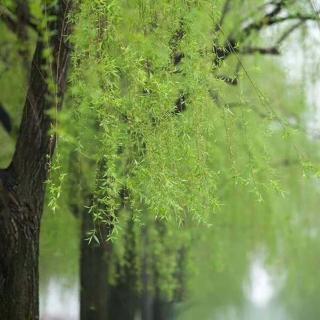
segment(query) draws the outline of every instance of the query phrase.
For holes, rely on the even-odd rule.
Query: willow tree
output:
[[[204,221],[207,214],[216,204],[213,196],[214,179],[209,179],[210,173],[205,157],[206,143],[203,134],[208,134],[212,125],[208,120],[205,109],[209,110],[214,104],[208,90],[209,81],[214,79],[211,69],[210,53],[203,54],[212,41],[211,31],[214,20],[209,14],[213,8],[209,2],[197,3],[180,1],[174,4],[166,2],[156,4],[137,2],[129,3],[118,1],[110,5],[106,3],[83,3],[80,8],[73,39],[75,46],[72,78],[72,100],[75,104],[71,111],[76,120],[78,133],[74,140],[74,132],[70,132],[71,138],[64,132],[66,140],[76,143],[83,164],[96,163],[96,185],[93,189],[93,199],[91,212],[97,232],[90,236],[100,237],[99,230],[107,228],[107,237],[125,239],[126,232],[120,236],[121,228],[120,220],[135,220],[135,237],[141,241],[156,242],[146,239],[146,230],[144,226],[154,220],[171,221],[172,225],[183,224],[190,220]],[[97,289],[102,285],[100,280],[93,288],[92,294],[87,294],[85,286],[82,292],[85,298],[81,305],[87,314],[97,317],[99,306],[105,311],[107,306],[94,299],[97,295]],[[175,247],[174,243],[166,248],[171,254],[167,262],[167,268],[162,273],[168,277],[166,284],[170,283],[175,267]],[[145,244],[138,243],[142,249],[135,251],[132,269],[140,268],[140,276],[145,266],[141,266],[142,260],[146,263]],[[83,279],[85,284],[93,278],[100,279],[92,267]],[[89,165],[90,170],[88,180],[92,180],[93,167]],[[97,123],[92,130],[88,131],[88,124]],[[101,299],[106,302],[107,296],[100,292]],[[103,249],[97,245],[97,250],[104,254]],[[156,259],[157,263],[164,263],[163,259]],[[204,25],[197,24],[203,17]],[[68,117],[65,124],[64,129],[70,122]],[[120,255],[127,253],[119,249]],[[117,305],[119,312],[125,311]],[[87,212],[83,219],[89,218]],[[128,264],[120,258],[122,264]],[[111,293],[111,300],[116,295]],[[93,146],[92,139],[96,141]]]
[[[114,259],[142,282],[158,282],[162,294],[174,291],[177,262],[176,256],[188,237],[181,235],[182,231],[195,223],[206,223],[208,217],[220,204],[221,186],[234,182],[254,193],[260,200],[262,190],[268,185],[274,184],[272,170],[268,169],[268,157],[265,151],[269,121],[278,119],[260,92],[254,88],[253,92],[258,94],[257,109],[263,109],[254,116],[237,95],[233,103],[245,106],[238,112],[231,111],[231,104],[223,101],[233,95],[221,97],[225,84],[238,84],[238,71],[243,54],[280,54],[280,44],[295,29],[285,30],[273,48],[249,45],[251,36],[269,26],[290,20],[304,21],[316,18],[313,14],[292,14],[279,19],[284,10],[297,10],[285,2],[270,3],[271,11],[263,6],[260,13],[239,18],[234,15],[240,3],[183,1],[153,3],[148,1],[136,2],[115,1],[110,3],[96,2],[83,2],[76,17],[77,25],[73,39],[75,48],[72,81],[71,104],[76,103],[62,120],[61,133],[63,138],[78,151],[76,173],[85,176],[85,185],[73,201],[83,207],[83,195],[89,191],[90,215],[83,210],[83,236],[92,243],[83,242],[81,307],[83,319],[99,318],[114,306],[124,318],[134,317],[134,311],[129,310],[132,274],[126,279],[126,271],[116,269],[123,294],[120,298],[128,303],[126,310],[116,303],[118,293],[100,280],[112,271],[109,260]],[[134,230],[129,232],[126,226],[127,221],[134,221]],[[249,26],[241,27],[243,20],[255,19]],[[225,26],[226,18],[231,15],[236,21]],[[226,72],[236,66],[236,74],[230,77]],[[109,237],[115,241],[113,245],[103,242]],[[257,120],[265,131],[260,132],[256,127]],[[86,258],[94,259],[95,264],[86,263]],[[60,144],[60,153],[68,157],[63,148]],[[177,225],[181,227],[179,235],[174,230]],[[128,233],[134,233],[133,238],[127,241]],[[229,157],[220,157],[225,152]],[[70,127],[70,120],[76,123]],[[59,190],[59,184],[52,191]],[[135,248],[128,248],[134,242]],[[238,124],[242,130],[235,129]],[[68,131],[68,127],[77,129]],[[102,244],[93,244],[96,240]]]
[[[55,164],[59,184],[51,183],[52,207],[61,193],[61,183],[65,173],[61,174],[59,161],[69,160],[69,150],[77,152],[78,168],[89,191],[80,190],[78,198],[74,196],[75,182],[69,185],[70,204],[81,208],[89,222],[89,241],[103,241],[102,247],[109,247],[104,240],[114,239],[113,256],[117,265],[128,267],[126,246],[128,221],[134,221],[135,259],[130,268],[136,269],[138,274],[151,275],[154,269],[162,291],[169,296],[174,290],[177,265],[176,253],[189,238],[189,228],[200,223],[207,226],[210,214],[216,210],[220,203],[219,193],[226,182],[232,181],[255,193],[259,199],[261,188],[271,181],[272,173],[268,166],[268,158],[261,144],[256,144],[255,128],[258,118],[246,111],[240,111],[231,121],[231,125],[239,135],[231,135],[226,121],[230,114],[229,104],[221,107],[219,94],[222,80],[230,84],[228,77],[219,73],[222,65],[228,65],[227,57],[240,54],[236,44],[255,31],[284,19],[280,13],[288,1],[272,2],[272,13],[267,12],[235,34],[238,38],[231,37],[221,44],[221,26],[230,7],[229,0],[221,11],[221,2],[187,0],[165,1],[77,1],[77,11],[71,15],[75,30],[72,39],[73,54],[68,101],[68,112],[59,115],[65,88],[69,51],[68,38],[71,1],[54,1],[33,2],[17,1],[5,1],[1,9],[2,20],[22,44],[38,38],[30,71],[29,88],[20,127],[20,132],[11,164],[1,171],[1,181],[0,310],[2,316],[9,319],[38,319],[38,253],[39,227],[47,178],[55,145],[55,137],[50,129],[60,134],[61,142]],[[273,53],[277,51],[250,47],[246,52]],[[22,46],[19,54],[27,60],[29,50]],[[300,18],[305,21],[311,16],[289,15],[287,19]],[[267,121],[262,121],[261,134],[268,128]],[[228,144],[234,139],[238,144]],[[269,112],[270,120],[275,115]]]

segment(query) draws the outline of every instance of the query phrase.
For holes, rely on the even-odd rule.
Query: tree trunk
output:
[[[153,310],[153,319],[151,320],[167,320],[174,319],[173,316],[173,302],[169,302],[168,300],[164,298],[157,292],[154,299]]]
[[[92,216],[87,211],[82,214],[81,242],[80,265],[80,283],[81,287],[80,298],[80,320],[107,320],[108,310],[107,306],[108,302],[108,292],[109,288],[107,279],[108,267],[107,252],[109,243],[98,244],[94,239],[89,245],[87,238],[87,233],[93,229]]]
[[[130,270],[131,262],[125,270],[120,271],[122,276],[119,278],[117,283],[113,285],[109,284],[108,279],[111,261],[110,257],[112,253],[112,242],[106,242],[107,235],[110,231],[105,229],[101,225],[101,243],[99,244],[93,239],[89,245],[87,238],[88,232],[92,231],[94,226],[91,215],[85,211],[82,215],[81,244],[80,271],[80,281],[81,285],[80,302],[80,320],[134,320],[136,305],[138,301],[134,286],[134,272]]]
[[[8,179],[11,178],[10,170],[2,171],[1,187],[0,220],[1,229],[0,232],[0,310],[1,318],[5,319],[28,320],[38,319],[38,263],[39,241],[39,219],[41,211],[41,206],[31,206],[31,199],[25,199],[17,197],[5,188],[9,184]]]
[[[39,36],[31,67],[29,85],[14,156],[9,168],[0,170],[0,313],[1,319],[12,320],[39,320],[38,285],[38,267],[40,223],[43,207],[45,192],[45,182],[48,176],[49,168],[49,163],[55,147],[55,137],[48,134],[52,126],[52,121],[47,112],[52,107],[61,108],[65,88],[69,51],[64,39],[69,35],[70,28],[66,18],[71,6],[71,1],[59,0],[57,6],[51,8],[48,13],[57,17],[48,27],[51,31],[55,31],[50,43],[53,54],[52,72],[46,72],[47,63],[44,58],[45,45]],[[53,74],[57,92],[52,92],[48,87],[49,76]]]
[[[129,320],[134,320],[137,306],[137,295],[134,287],[132,281],[133,280],[129,272],[125,270],[125,272],[115,285],[110,286],[109,292],[108,311],[108,317],[105,319],[112,320],[120,320],[124,319]]]
[[[154,299],[153,294],[151,289],[153,285],[153,278],[149,268],[149,261],[150,257],[147,256],[149,255],[145,252],[143,257],[142,266],[142,290],[140,306],[141,308],[141,320],[153,320],[153,315]],[[148,237],[147,239],[147,230],[144,230],[144,244],[147,248]],[[147,250],[146,247],[145,250]]]

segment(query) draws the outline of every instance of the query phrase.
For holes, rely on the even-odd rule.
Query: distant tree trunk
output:
[[[175,304],[180,302],[184,300],[185,296],[186,286],[186,260],[187,248],[182,247],[178,250],[176,258],[177,258],[177,268],[175,272],[175,278],[177,282],[177,286],[175,290],[173,299],[170,300],[161,294],[160,288],[161,284],[156,280],[156,291],[153,308],[154,316],[153,320],[170,320],[175,319]]]
[[[115,285],[111,285],[109,291],[108,311],[108,315],[107,320],[120,320],[124,319],[129,320],[134,320],[137,307],[137,294],[135,289],[131,272],[133,273],[133,271],[130,272],[129,268],[125,270],[123,275],[118,281]]]
[[[93,230],[94,227],[91,214],[84,210],[82,217],[81,253],[80,262],[81,290],[80,297],[80,320],[135,320],[136,314],[140,314],[139,320],[168,320],[173,319],[173,308],[174,302],[170,301],[161,295],[159,288],[160,284],[155,282],[154,276],[148,272],[148,262],[146,258],[143,262],[142,279],[142,292],[138,293],[136,286],[137,276],[134,266],[135,253],[134,248],[134,238],[132,228],[132,220],[128,225],[125,242],[126,252],[126,266],[121,268],[118,266],[118,278],[115,284],[108,284],[108,278],[111,261],[110,256],[112,253],[112,242],[105,242],[108,232],[105,230],[101,230],[102,241],[99,245],[94,239],[89,245],[88,240],[88,232]],[[181,288],[184,284],[184,280],[181,278],[184,270],[181,266],[184,262],[184,258],[180,253],[177,258],[181,269],[177,270],[177,277],[179,277],[179,288],[177,288],[176,297],[177,301],[181,299]]]
[[[143,249],[142,260],[142,272],[141,276],[142,288],[142,292],[140,301],[141,315],[141,320],[153,320],[153,312],[154,298],[151,289],[153,287],[154,281],[153,275],[151,271],[150,264],[151,256],[149,250],[149,241],[148,226],[144,226],[142,232]]]
[[[98,244],[94,239],[89,245],[87,238],[88,237],[87,233],[93,229],[92,217],[86,210],[82,215],[81,242],[80,265],[80,320],[103,320],[107,319],[108,311],[107,305],[108,301],[108,289],[109,289],[107,277],[108,271],[108,257],[107,255],[109,243],[104,243]]]
[[[141,298],[141,312],[142,320],[171,320],[175,318],[174,307],[175,303],[183,301],[185,292],[186,280],[185,278],[186,274],[185,266],[186,258],[186,248],[182,247],[177,252],[177,268],[174,275],[177,282],[177,286],[175,289],[174,295],[172,299],[168,299],[165,295],[161,293],[161,281],[159,278],[158,270],[154,269],[152,277],[147,271],[147,259],[144,263],[142,279],[143,285],[143,290]],[[163,230],[161,237],[166,237],[165,228],[162,228]],[[153,290],[149,290],[151,286]],[[156,258],[150,256],[154,259]]]
[[[158,271],[154,270],[153,277],[148,274],[145,265],[143,269],[142,280],[143,289],[140,301],[141,315],[141,320],[168,320],[172,319],[173,303],[174,302],[170,301],[160,293],[160,289],[161,283],[158,283],[155,278]]]
[[[141,302],[140,306],[141,310],[141,320],[153,320],[154,318],[154,298],[153,296],[146,286],[149,285],[148,280],[149,282],[148,278],[144,273],[143,278],[143,291],[141,297]]]
[[[93,224],[92,217],[89,213],[85,211],[82,216],[80,267],[80,282],[81,286],[80,301],[80,320],[134,320],[136,304],[137,304],[136,294],[134,286],[134,270],[130,270],[133,264],[129,263],[125,270],[119,271],[123,274],[114,285],[109,284],[108,279],[110,268],[112,249],[112,243],[105,241],[109,231],[105,229],[101,225],[101,242],[99,245],[94,239],[88,244],[88,232],[93,230]]]
[[[124,241],[125,241],[125,249],[126,251],[125,256],[126,264],[121,269],[118,265],[118,271],[119,277],[116,283],[110,286],[109,290],[108,311],[108,320],[122,320],[120,319],[134,320],[136,312],[138,308],[139,300],[138,293],[136,287],[136,280],[135,259],[135,241],[133,233],[133,223],[131,219],[127,226],[127,230]]]
[[[44,51],[45,47],[41,39],[38,41],[34,55],[30,72],[30,82],[20,127],[20,131],[12,161],[9,167],[0,171],[0,318],[8,320],[39,320],[38,285],[38,263],[40,222],[43,209],[45,186],[49,170],[49,163],[55,147],[55,137],[48,134],[52,126],[52,122],[47,112],[53,106],[60,110],[62,102],[65,86],[69,53],[64,39],[71,31],[65,17],[70,9],[71,2],[60,0],[57,6],[49,13],[57,16],[56,21],[51,23],[50,29],[56,32],[51,41],[53,53],[53,69],[54,81],[57,87],[57,91],[55,95],[48,88],[47,82],[49,77],[45,70]],[[53,102],[56,97],[58,102],[55,106]]]
[[[170,302],[165,299],[162,297],[157,293],[154,300],[153,309],[153,319],[151,320],[169,320],[173,319],[173,302]]]

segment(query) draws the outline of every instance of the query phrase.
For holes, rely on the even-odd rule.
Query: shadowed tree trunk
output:
[[[108,259],[107,255],[110,244],[105,242],[98,244],[94,239],[88,244],[87,233],[93,229],[93,224],[91,215],[85,210],[82,215],[81,240],[80,267],[80,320],[98,320],[107,319],[108,310],[107,306],[108,300],[108,283],[107,279],[108,269]]]
[[[52,121],[46,112],[52,107],[60,109],[65,88],[69,51],[65,43],[65,36],[69,35],[70,29],[66,17],[71,5],[71,1],[65,1],[61,0],[56,7],[49,9],[50,15],[56,15],[57,19],[48,26],[50,30],[55,31],[50,43],[52,47],[53,57],[52,71],[54,79],[49,79],[56,84],[56,93],[51,92],[48,88],[49,75],[46,71],[46,62],[44,58],[45,45],[40,38],[37,43],[31,67],[29,85],[14,156],[9,167],[0,171],[0,314],[2,319],[23,320],[33,320],[39,319],[38,287],[38,263],[40,222],[43,209],[45,190],[45,182],[48,176],[50,160],[53,154],[55,146],[55,136],[47,134],[52,126]]]
[[[166,301],[168,300],[166,299],[161,297],[161,295],[157,293],[154,300],[153,309],[153,319],[151,320],[169,320],[173,319],[173,302]]]
[[[149,259],[145,258],[143,262],[143,268],[141,276],[142,292],[138,293],[136,285],[138,275],[134,266],[135,254],[135,242],[133,230],[133,221],[129,219],[124,240],[126,253],[125,252],[126,265],[123,267],[116,265],[117,273],[117,280],[115,284],[108,284],[108,278],[112,262],[114,263],[110,257],[112,254],[113,246],[112,242],[106,242],[105,240],[111,231],[101,225],[99,233],[100,244],[93,239],[89,245],[88,240],[88,235],[94,228],[92,216],[86,208],[82,213],[81,243],[80,264],[80,279],[81,287],[80,300],[81,320],[134,320],[139,313],[138,319],[145,320],[168,320],[173,319],[173,307],[174,303],[161,295],[158,286],[162,284],[155,280],[156,270],[152,272],[148,271],[148,265],[153,256],[147,255]],[[175,301],[180,301],[184,284],[183,274],[184,270],[184,257],[179,254],[177,256],[179,266],[176,274],[179,279],[179,288],[177,288],[175,296]],[[147,233],[145,229],[145,246],[147,246]]]
[[[110,285],[109,291],[108,312],[108,317],[105,319],[112,320],[119,320],[123,319],[134,320],[137,307],[137,295],[134,284],[135,286],[134,277],[135,279],[134,271],[129,269],[133,267],[130,263],[125,269],[122,276],[115,285]]]
[[[94,197],[86,180],[81,161],[78,152],[72,151],[69,156],[69,170],[71,179],[70,184],[75,187],[69,189],[70,209],[73,215],[81,221],[80,234],[80,259],[79,263],[80,267],[80,320],[92,320],[107,319],[107,312],[108,294],[109,288],[107,276],[108,272],[108,253],[111,249],[110,243],[106,243],[103,239],[98,244],[94,238],[89,242],[88,238],[94,227],[93,217],[88,208],[92,203]],[[109,231],[103,226],[99,226],[99,238],[106,238]]]
[[[135,274],[132,265],[133,251],[129,249],[133,242],[128,240],[132,233],[129,226],[126,237],[127,249],[127,258],[128,264],[122,271],[118,270],[121,275],[116,284],[112,285],[108,280],[110,270],[111,256],[113,248],[112,242],[106,240],[111,230],[102,225],[100,227],[99,233],[100,243],[93,240],[88,244],[88,233],[92,231],[94,227],[92,216],[87,210],[84,210],[82,216],[81,242],[80,265],[80,282],[81,286],[80,301],[80,320],[134,320],[136,305],[137,307],[137,295],[135,291]]]
[[[133,279],[129,270],[125,270],[122,276],[115,285],[108,284],[108,274],[110,266],[109,252],[112,250],[112,245],[109,241],[102,244],[97,244],[94,240],[88,245],[87,232],[92,230],[91,218],[87,212],[82,219],[82,238],[81,242],[80,275],[81,290],[80,297],[80,320],[134,320],[136,306],[136,295],[134,289]]]
[[[122,268],[118,267],[118,271],[119,277],[116,283],[110,286],[108,296],[109,296],[108,307],[108,320],[122,320],[120,319],[134,320],[136,312],[138,308],[139,299],[136,287],[136,280],[137,278],[135,266],[135,250],[134,252],[135,245],[135,241],[133,231],[133,220],[128,221],[127,230],[124,241],[125,241],[125,248],[126,252],[125,254],[126,264]]]

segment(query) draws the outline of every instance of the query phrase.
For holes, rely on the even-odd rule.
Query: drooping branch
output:
[[[5,7],[0,5],[0,22],[1,20],[5,23],[9,30],[13,32],[16,36],[19,42],[19,48],[18,52],[22,59],[22,62],[27,73],[29,72],[30,62],[30,48],[29,41],[30,37],[29,32],[31,29],[37,33],[39,33],[37,26],[33,21],[30,11],[29,5],[29,1],[21,0],[16,0],[16,5],[15,12],[11,12],[10,10]]]
[[[225,1],[222,11],[220,19],[215,28],[215,31],[218,32],[220,27],[222,26],[227,15],[230,10],[231,4],[231,0],[225,0]]]
[[[218,80],[222,80],[223,81],[227,84],[232,85],[234,86],[238,84],[238,78],[235,76],[233,77],[221,74],[217,74],[219,75],[216,75],[216,77]]]
[[[183,38],[184,38],[185,34],[184,22],[183,19],[181,19],[179,25],[179,27],[175,32],[171,38],[169,42],[169,44],[171,51],[171,57],[172,63],[175,67],[176,66],[181,62],[184,57],[184,53],[179,50],[179,45]]]
[[[263,118],[267,118],[270,116],[266,113],[261,111],[257,108],[251,105],[246,104],[248,103],[238,102],[229,102],[225,101],[221,95],[219,93],[211,91],[210,94],[211,97],[218,107],[224,109],[230,110],[239,107],[246,107],[250,108],[250,110],[254,111],[259,117]]]
[[[16,14],[10,11],[9,9],[2,5],[0,5],[0,21],[2,21],[8,28],[10,30],[14,33],[18,35],[22,33],[22,27],[26,26],[31,28],[35,31],[39,31],[36,24],[32,22],[31,15],[30,15],[27,1],[20,0],[18,1],[17,2],[17,10]]]
[[[53,129],[53,121],[48,113],[53,107],[57,112],[61,107],[65,90],[67,71],[69,56],[69,50],[65,43],[70,32],[70,25],[68,22],[68,14],[71,8],[71,1],[60,0],[57,5],[50,14],[58,17],[50,25],[50,30],[56,31],[48,44],[52,49],[53,60],[49,67],[44,52],[47,46],[41,38],[38,40],[31,66],[29,86],[19,131],[19,135],[11,166],[21,185],[22,190],[28,190],[30,193],[42,188],[48,174],[48,163],[52,156],[55,146],[55,136],[48,133]],[[34,181],[34,189],[30,188],[30,181]],[[29,183],[28,187],[23,185],[23,180]]]

